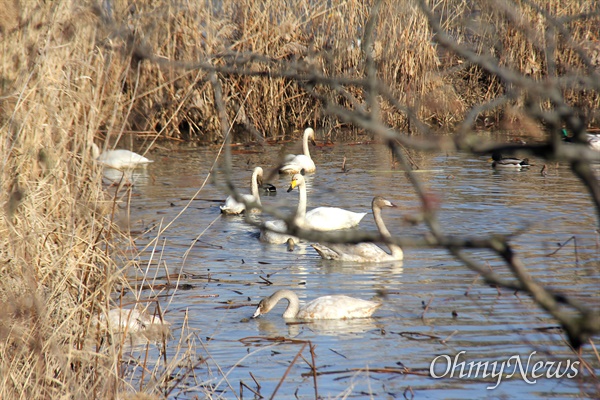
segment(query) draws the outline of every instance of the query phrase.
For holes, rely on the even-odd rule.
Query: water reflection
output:
[[[382,324],[379,324],[377,318],[365,318],[346,320],[318,320],[302,322],[283,322],[285,326],[280,323],[277,323],[269,318],[263,316],[257,319],[257,326],[259,335],[264,336],[281,336],[287,327],[287,336],[291,338],[301,339],[305,336],[311,338],[317,335],[341,336],[348,335],[360,335],[366,332],[381,329]]]

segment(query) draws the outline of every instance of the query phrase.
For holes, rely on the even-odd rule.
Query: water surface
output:
[[[460,360],[502,362],[517,354],[525,361],[534,351],[536,360],[576,361],[556,323],[524,294],[490,287],[443,249],[405,248],[405,261],[380,264],[342,263],[322,260],[307,243],[301,243],[290,253],[286,246],[259,243],[257,229],[245,223],[243,217],[220,216],[219,204],[227,196],[209,175],[217,153],[216,149],[183,149],[153,154],[154,164],[136,173],[129,222],[133,232],[144,232],[135,241],[136,250],[143,249],[138,268],[127,270],[131,278],[164,284],[167,272],[179,280],[182,289],[161,292],[161,306],[173,327],[174,338],[168,342],[167,357],[178,358],[177,347],[190,350],[189,368],[194,372],[172,395],[203,397],[208,389],[225,398],[240,398],[240,381],[259,392],[269,398],[304,343],[300,342],[277,342],[274,337],[310,341],[314,347],[318,395],[328,398],[345,397],[401,398],[411,392],[420,398],[462,398],[518,396],[529,398],[593,397],[593,385],[583,379],[539,379],[532,385],[518,377],[506,378],[494,391],[485,388],[495,385],[496,379],[434,379],[428,376],[433,358],[466,351]],[[595,308],[599,308],[599,254],[595,212],[583,186],[563,164],[548,164],[548,175],[541,176],[541,162],[527,171],[493,171],[488,156],[474,157],[461,154],[411,154],[421,180],[439,200],[439,217],[444,230],[450,234],[473,236],[519,233],[510,241],[533,277]],[[309,209],[320,205],[337,206],[356,211],[369,211],[372,197],[380,194],[400,207],[383,211],[391,233],[410,236],[427,234],[426,226],[408,224],[405,219],[419,214],[421,205],[409,181],[384,145],[339,145],[312,150],[318,170],[309,180]],[[258,319],[249,319],[260,299],[281,288],[293,289],[303,302],[327,294],[343,294],[368,299],[383,291],[389,293],[382,308],[371,319],[288,325],[281,317],[285,305]],[[268,172],[276,163],[281,146],[267,146],[233,154],[232,181],[247,194],[252,169],[259,164]],[[311,355],[307,347],[288,373],[278,392],[278,398],[314,398],[316,390],[310,367]],[[276,196],[263,196],[263,203],[291,213],[297,203],[297,191],[286,193],[290,178],[273,175],[268,180],[279,188]],[[472,250],[469,255],[505,277],[511,275],[500,259],[486,250]],[[584,347],[583,356],[598,373],[598,364],[589,345]],[[375,230],[371,213],[360,223],[363,229]],[[574,235],[577,248],[572,241],[553,256],[547,256]],[[344,155],[349,172],[340,171]],[[248,389],[244,389],[243,398],[255,397]],[[404,366],[414,373],[399,374]]]

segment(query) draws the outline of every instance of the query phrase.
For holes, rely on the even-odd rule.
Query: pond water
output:
[[[188,374],[169,397],[185,398],[213,393],[212,398],[256,398],[248,387],[268,398],[277,390],[277,398],[315,398],[315,393],[324,398],[450,398],[505,397],[540,398],[593,397],[599,393],[579,363],[575,379],[539,377],[534,384],[526,382],[519,372],[509,377],[517,362],[507,365],[499,386],[497,376],[459,376],[460,368],[438,380],[430,376],[431,362],[436,359],[436,376],[444,375],[448,360],[463,352],[458,361],[497,361],[498,367],[516,355],[525,366],[531,355],[528,378],[534,361],[562,361],[561,371],[578,359],[568,346],[556,323],[524,294],[490,287],[445,250],[426,248],[405,248],[405,261],[379,264],[342,263],[322,260],[307,242],[298,244],[291,253],[286,246],[260,243],[257,229],[245,223],[243,217],[221,216],[219,206],[226,196],[209,174],[219,149],[183,149],[153,153],[154,164],[134,175],[129,221],[125,221],[126,210],[121,211],[122,224],[128,223],[135,237],[135,250],[143,250],[137,267],[127,267],[133,282],[155,284],[154,288],[136,292],[142,299],[157,292],[166,319],[172,324],[173,338],[167,342],[167,360],[180,358],[187,350],[189,357],[177,367],[180,375]],[[444,230],[457,235],[474,236],[520,232],[511,242],[532,276],[596,309],[600,306],[600,253],[596,231],[597,215],[582,185],[563,164],[547,164],[547,174],[543,177],[539,159],[530,170],[495,172],[487,156],[475,157],[459,154],[410,153],[420,178],[440,200],[439,217]],[[355,211],[369,211],[373,196],[381,194],[399,207],[384,210],[384,218],[392,234],[416,236],[428,233],[424,226],[407,224],[406,219],[421,212],[419,202],[405,174],[397,168],[389,150],[381,145],[364,143],[311,148],[318,171],[308,179],[309,209],[321,205],[337,206]],[[260,299],[283,287],[294,290],[303,302],[328,294],[344,294],[365,299],[387,291],[383,306],[369,319],[290,324],[281,318],[286,302],[280,303],[274,311],[257,319],[250,319]],[[267,172],[274,167],[283,148],[279,145],[244,149],[232,155],[232,179],[243,193],[248,193],[252,168],[261,165]],[[264,204],[292,212],[297,202],[297,190],[286,193],[291,178],[275,174],[266,180],[277,186],[277,195],[261,197]],[[474,250],[468,254],[508,278],[509,270],[490,251]],[[598,362],[589,343],[583,348],[582,357],[599,374]],[[375,231],[371,212],[361,221],[360,228]],[[158,290],[167,281],[180,284],[177,290]],[[297,358],[306,340],[314,346],[314,361],[307,346]],[[576,238],[552,256],[547,256],[572,237]],[[341,172],[342,158],[347,157],[347,172]],[[317,370],[316,384],[310,366],[313,362]]]

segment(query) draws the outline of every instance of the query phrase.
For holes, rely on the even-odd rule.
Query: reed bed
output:
[[[195,2],[155,1],[82,3],[70,0],[48,2],[5,0],[0,3],[0,152],[1,158],[0,279],[0,347],[0,398],[114,398],[125,393],[166,393],[163,384],[177,363],[171,359],[135,388],[122,369],[122,341],[97,332],[94,321],[120,302],[120,292],[129,285],[122,272],[136,260],[122,250],[130,235],[113,224],[118,197],[101,187],[101,175],[88,150],[91,141],[107,141],[107,146],[134,147],[159,139],[212,143],[222,141],[222,128],[209,77],[210,70],[217,70],[227,111],[238,140],[276,139],[307,124],[333,130],[345,124],[322,111],[323,99],[351,107],[355,106],[326,85],[314,84],[305,78],[310,71],[341,80],[363,79],[366,51],[374,58],[379,76],[401,103],[414,110],[420,119],[434,127],[452,128],[473,105],[489,101],[506,89],[497,78],[435,47],[426,19],[411,2],[387,1],[377,23],[373,45],[366,50],[362,41],[372,2],[243,1]],[[513,9],[495,2],[430,1],[430,5],[458,40],[494,56],[518,72],[541,78],[586,70],[581,54],[587,54],[597,68],[599,46],[596,34],[598,5],[593,1],[547,1],[517,2]],[[589,124],[598,124],[598,93],[583,89],[568,91],[568,100],[589,113]],[[586,14],[591,17],[568,20],[556,43],[548,44],[546,11],[559,16]],[[408,127],[407,113],[381,100],[381,117],[391,126]],[[507,109],[493,109],[488,115],[495,122],[503,119]],[[350,83],[348,90],[361,100],[363,89]],[[557,49],[552,64],[544,55],[550,47]],[[190,358],[194,348],[180,351],[182,359]]]
[[[88,65],[93,61],[97,70],[89,84],[110,86],[114,95],[94,113],[100,133],[112,136],[111,144],[132,131],[140,137],[215,143],[222,139],[222,130],[209,80],[210,69],[217,69],[229,118],[233,121],[238,140],[276,139],[306,125],[325,127],[334,134],[343,123],[322,111],[323,100],[352,108],[356,107],[327,85],[314,84],[307,80],[312,72],[334,79],[359,80],[365,77],[365,56],[368,52],[375,61],[379,78],[391,91],[399,102],[414,111],[416,116],[431,127],[451,130],[473,106],[488,102],[509,90],[500,79],[476,66],[436,46],[426,19],[413,2],[385,1],[374,30],[374,40],[367,50],[362,40],[373,2],[350,1],[333,3],[276,1],[257,4],[251,1],[207,2],[103,2],[104,6],[79,6],[77,2],[62,1],[49,6],[22,1],[19,16],[24,30],[5,22],[4,54],[19,54],[4,58],[3,79],[5,89],[17,90],[16,75],[37,58],[41,43],[29,43],[24,34],[51,26],[54,31],[46,40],[50,50],[65,44]],[[428,4],[437,14],[444,27],[456,40],[480,54],[496,58],[502,66],[537,79],[589,73],[600,64],[600,43],[595,31],[598,21],[598,4],[590,1],[527,1],[510,3],[428,0]],[[598,97],[595,91],[577,85],[564,90],[567,100],[588,114],[591,127],[598,125]],[[516,118],[512,110],[525,104],[528,93],[523,93],[510,103],[482,114],[478,120],[480,126],[499,127],[501,122]],[[405,111],[381,99],[381,117],[391,126],[409,128],[409,121]],[[347,90],[359,99],[365,99],[358,85],[347,84]],[[61,20],[43,20],[50,15],[61,15]],[[84,25],[94,31],[83,35]]]
[[[2,79],[0,151],[1,158],[0,201],[3,207],[0,216],[0,308],[0,397],[8,399],[33,398],[117,398],[132,390],[125,384],[122,363],[124,340],[96,329],[100,318],[117,305],[119,291],[129,288],[122,272],[129,264],[116,264],[124,256],[121,243],[129,237],[113,223],[118,198],[102,188],[100,168],[92,161],[89,145],[108,126],[121,121],[120,115],[127,106],[123,99],[122,82],[114,77],[124,73],[97,46],[95,18],[90,11],[76,6],[75,2],[31,3],[21,2],[20,16],[24,25],[18,30],[3,30],[1,75]]]

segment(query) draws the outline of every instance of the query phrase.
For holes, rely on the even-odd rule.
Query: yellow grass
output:
[[[372,3],[354,0],[333,2],[225,0],[221,2],[115,1],[111,15],[80,1],[4,1],[0,2],[0,200],[2,207],[0,230],[0,398],[111,398],[124,389],[119,369],[119,351],[116,346],[99,353],[100,336],[92,328],[94,316],[107,312],[118,285],[126,284],[115,262],[115,238],[122,234],[112,225],[113,196],[101,189],[100,177],[87,149],[92,140],[131,145],[133,131],[141,139],[178,139],[207,142],[221,141],[221,128],[206,70],[197,65],[231,66],[246,72],[275,72],[275,76],[219,73],[228,114],[238,133],[254,129],[265,138],[276,138],[309,124],[334,130],[341,122],[323,112],[320,101],[310,91],[327,100],[352,107],[328,87],[280,76],[282,72],[314,72],[327,77],[365,78],[365,53],[361,43]],[[471,107],[503,93],[502,83],[479,68],[471,66],[435,47],[425,18],[411,2],[387,0],[377,22],[372,52],[380,77],[401,102],[414,109],[419,117],[433,126],[453,127]],[[547,75],[545,19],[538,11],[517,2],[517,9],[495,7],[496,2],[481,2],[480,11],[466,10],[464,1],[429,1],[456,39],[497,57],[502,64],[540,79]],[[565,24],[570,40],[559,34],[555,52],[556,74],[585,70],[576,47],[592,58],[598,48],[597,19],[587,18]],[[535,1],[559,18],[597,10],[596,1]],[[597,92],[568,91],[568,99],[589,111],[599,108]],[[405,113],[382,101],[382,118],[393,126],[408,126]],[[362,88],[349,84],[346,89],[362,100]],[[251,53],[264,58],[241,63],[242,56]],[[491,116],[498,120],[505,110],[492,110]],[[591,114],[591,123],[597,123],[598,116]]]

